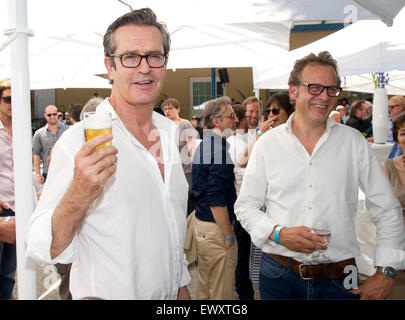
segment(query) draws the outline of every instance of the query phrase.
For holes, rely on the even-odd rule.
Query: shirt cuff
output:
[[[53,259],[52,260],[50,250],[52,242],[52,222],[53,210],[36,217],[29,226],[26,233],[27,249],[26,255],[36,260],[51,264],[61,263],[65,264],[73,262],[75,254],[76,235],[72,240],[68,247],[63,250],[58,256]]]
[[[256,225],[254,229],[252,230],[251,237],[252,241],[256,246],[260,248],[268,241],[268,242],[271,246],[276,246],[276,243],[273,241],[269,241],[269,237],[271,234],[273,230],[276,225],[267,215],[263,213],[263,216]]]
[[[405,270],[405,251],[403,250],[385,247],[377,247],[376,250],[375,260],[374,265],[377,266],[385,267],[386,266],[390,266],[397,270]]]
[[[181,287],[185,286],[189,284],[191,280],[191,277],[188,270],[188,264],[185,253],[184,255],[183,264],[181,280],[180,281],[180,287]]]

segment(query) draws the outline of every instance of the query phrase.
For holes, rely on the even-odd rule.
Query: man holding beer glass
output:
[[[176,124],[153,111],[154,104],[162,88],[170,45],[169,35],[164,25],[156,21],[156,16],[149,8],[133,11],[119,18],[109,26],[104,38],[105,64],[112,83],[111,96],[98,106],[96,114],[110,114],[112,132],[95,136],[85,142],[86,120],[68,130],[55,146],[47,183],[36,209],[30,221],[27,236],[27,254],[35,259],[51,263],[72,263],[70,288],[74,300],[90,296],[106,299],[179,299],[190,298],[186,286],[190,280],[183,249],[186,231],[187,186],[175,141]],[[97,129],[108,129],[108,123],[104,128],[101,124]]]

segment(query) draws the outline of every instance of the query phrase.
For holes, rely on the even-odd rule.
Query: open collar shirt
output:
[[[176,125],[161,115],[153,113],[152,121],[159,131],[164,161],[164,182],[155,158],[126,128],[114,111],[107,98],[96,110],[112,112],[112,144],[118,148],[117,170],[107,182],[103,192],[90,207],[78,231],[70,244],[59,256],[52,260],[50,256],[52,237],[51,221],[53,212],[71,183],[74,169],[74,157],[85,141],[83,121],[73,125],[57,142],[54,148],[47,181],[35,211],[29,222],[27,232],[27,255],[35,259],[49,263],[72,263],[70,282],[70,289],[74,299],[90,296],[106,299],[176,299],[179,287],[187,285],[190,279],[184,254],[184,246],[186,230],[187,183],[183,172],[175,139]]]
[[[0,121],[0,172],[0,200],[4,202],[15,212],[14,182],[13,152],[12,139],[8,134],[7,130],[4,126],[1,120]]]
[[[293,251],[268,239],[276,224],[288,227],[301,226],[310,226],[317,220],[327,216],[331,230],[331,240],[326,255],[334,262],[358,256],[360,252],[354,228],[354,217],[357,210],[359,187],[365,194],[367,208],[377,228],[377,242],[375,260],[376,266],[391,266],[398,269],[405,269],[405,233],[402,218],[402,209],[383,170],[374,153],[362,135],[356,130],[328,119],[326,130],[310,155],[291,130],[293,114],[286,123],[267,132],[256,142],[249,160],[239,196],[235,204],[236,217],[250,234],[253,242],[265,252],[291,257],[301,262],[310,262],[310,255]],[[263,204],[268,208],[265,213],[260,210]]]

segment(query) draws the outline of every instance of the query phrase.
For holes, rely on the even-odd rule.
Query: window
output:
[[[197,78],[190,78],[190,104],[191,104],[190,108],[191,112],[190,111],[191,116],[193,115],[200,114],[204,107],[203,103],[207,101],[212,99],[211,90],[211,77],[199,77]],[[216,79],[216,97],[219,97],[225,95],[225,89],[219,81],[219,79]]]

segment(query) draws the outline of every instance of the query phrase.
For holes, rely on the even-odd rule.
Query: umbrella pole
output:
[[[23,300],[36,299],[36,280],[35,265],[33,261],[26,258],[25,229],[34,207],[34,198],[32,174],[32,144],[31,121],[30,94],[29,76],[28,55],[28,36],[33,34],[27,28],[27,5],[26,0],[9,0],[9,21],[11,28],[7,30],[8,34],[13,33],[17,36],[10,46],[11,58],[11,80],[12,98],[13,106],[12,110],[13,142],[14,180],[16,211],[16,232],[18,292],[18,299]]]

